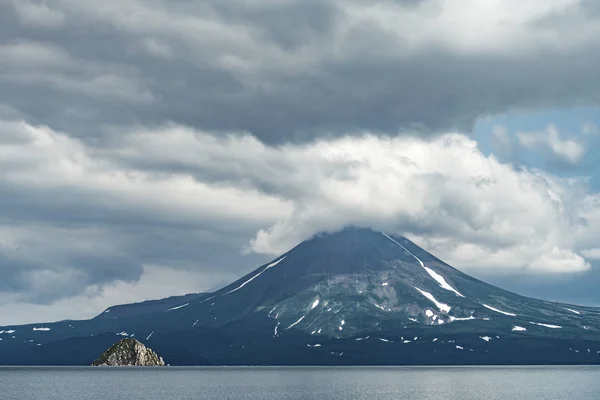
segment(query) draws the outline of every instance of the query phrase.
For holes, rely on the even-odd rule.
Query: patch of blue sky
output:
[[[542,169],[559,176],[582,176],[589,177],[591,189],[595,191],[600,191],[600,134],[597,130],[600,126],[600,107],[573,107],[559,109],[553,108],[535,111],[517,111],[479,118],[474,125],[472,136],[477,142],[482,152],[487,155],[492,154],[503,162],[507,162],[526,167]],[[560,140],[566,140],[571,139],[581,144],[585,148],[585,153],[579,162],[575,163],[562,162],[558,157],[551,157],[547,148],[545,151],[520,145],[517,136],[517,132],[545,132],[549,125],[554,125],[560,134]],[[502,146],[494,135],[494,130],[501,126],[505,131],[509,146]]]

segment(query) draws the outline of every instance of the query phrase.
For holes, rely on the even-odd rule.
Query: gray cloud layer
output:
[[[63,0],[43,1],[0,1],[0,103],[8,104],[29,115],[33,122],[43,122],[79,135],[98,134],[98,127],[106,124],[157,123],[170,120],[203,129],[249,131],[268,143],[304,139],[322,134],[360,130],[395,132],[407,127],[434,130],[469,127],[478,115],[507,111],[512,108],[580,104],[598,104],[600,89],[596,74],[600,60],[597,7],[595,2],[561,1],[531,1],[489,6],[442,0],[365,2],[360,0],[336,1],[177,1],[106,0],[101,3]]]

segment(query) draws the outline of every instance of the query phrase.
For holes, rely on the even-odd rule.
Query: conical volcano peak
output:
[[[318,233],[310,239],[303,242],[282,256],[286,258],[281,265],[298,264],[294,269],[302,269],[309,273],[344,273],[361,272],[366,269],[388,269],[390,262],[401,260],[404,264],[423,267],[422,260],[439,262],[440,261],[404,237],[390,234],[367,228],[348,227],[339,231]]]
[[[344,324],[355,319],[370,319],[372,314],[389,313],[395,318],[402,317],[416,319],[421,318],[425,324],[443,324],[455,318],[467,318],[471,315],[461,309],[474,306],[461,291],[466,276],[437,260],[405,238],[368,229],[356,228],[347,228],[337,232],[319,234],[218,292],[214,308],[222,304],[230,310],[235,301],[244,306],[239,312],[270,309],[269,315],[279,323],[288,324],[288,328],[304,328],[320,321],[322,333],[338,336],[362,329],[362,324],[349,323],[345,328],[338,325],[338,316],[344,315]],[[448,314],[452,308],[457,309],[453,316]]]
[[[374,240],[377,241],[382,239],[382,237],[391,236],[405,240],[405,238],[397,235],[393,235],[388,232],[376,230],[370,228],[351,226],[347,226],[337,231],[326,231],[317,233],[310,239],[300,244],[300,245],[315,241],[320,241],[344,243],[350,244],[362,241],[366,241],[367,244]]]
[[[398,281],[402,280],[411,281],[419,277],[426,277],[434,274],[432,267],[426,267],[425,262],[446,267],[431,255],[401,236],[394,236],[366,228],[349,227],[334,233],[320,233],[228,286],[218,292],[227,295],[251,293],[253,288],[260,288],[261,292],[267,292],[271,296],[285,296],[324,280],[349,279],[374,279],[378,281],[385,276],[395,276]],[[261,301],[268,300],[262,296]],[[458,272],[448,266],[453,272]]]

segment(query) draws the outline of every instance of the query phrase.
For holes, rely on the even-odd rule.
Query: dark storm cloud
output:
[[[0,184],[0,292],[17,292],[21,301],[47,304],[60,299],[80,294],[90,286],[100,287],[118,281],[134,282],[143,274],[142,265],[159,265],[174,269],[200,270],[217,276],[236,272],[262,263],[266,257],[255,255],[240,255],[241,251],[257,227],[250,224],[244,227],[244,223],[222,220],[206,215],[202,218],[187,219],[183,216],[163,214],[160,210],[142,210],[143,198],[138,205],[117,205],[118,200],[95,198],[92,194],[67,188],[40,191]],[[1,232],[5,227],[9,228],[9,238],[3,244]],[[52,280],[45,279],[47,274]]]
[[[98,136],[104,124],[158,124],[169,120],[203,129],[249,131],[268,143],[303,140],[318,136],[364,130],[396,132],[408,127],[427,132],[457,128],[468,129],[478,116],[503,112],[510,109],[600,103],[600,83],[596,78],[600,47],[595,41],[570,46],[568,37],[553,46],[542,45],[525,50],[495,51],[491,42],[489,51],[465,51],[452,49],[453,32],[432,32],[441,36],[447,35],[450,45],[436,44],[409,45],[408,39],[371,20],[349,26],[348,7],[369,7],[368,2],[290,1],[273,4],[230,1],[123,3],[121,12],[113,1],[95,5],[62,0],[47,3],[50,8],[65,15],[61,25],[51,27],[26,24],[9,1],[0,5],[0,27],[4,44],[23,40],[61,47],[74,65],[52,69],[66,81],[59,85],[33,79],[49,72],[43,65],[15,81],[16,71],[5,71],[0,84],[0,103],[8,103],[37,120],[82,136]],[[419,12],[417,1],[387,2],[383,6],[401,5],[390,12]],[[532,35],[545,27],[536,19],[523,28]],[[116,89],[101,90],[105,83],[101,78],[107,79]],[[558,28],[567,17],[572,25],[574,17],[566,16],[553,24]],[[552,14],[545,19],[560,19]],[[585,15],[586,21],[596,17]]]
[[[70,254],[66,253],[59,258],[50,257],[42,260],[29,261],[15,258],[0,257],[0,273],[3,278],[0,287],[0,291],[8,293],[18,293],[18,301],[42,304],[48,304],[60,299],[81,294],[85,289],[91,285],[101,286],[116,281],[134,282],[142,276],[142,268],[139,263],[126,257],[113,254]],[[32,249],[36,251],[44,251],[40,249]]]

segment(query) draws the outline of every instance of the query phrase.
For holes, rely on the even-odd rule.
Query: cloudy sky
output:
[[[528,296],[600,306],[600,161],[595,153],[600,147],[600,3],[596,0],[301,0],[0,0],[0,324],[91,317],[109,305],[212,289],[238,277],[317,232],[336,230],[351,224],[404,235],[463,271]]]

